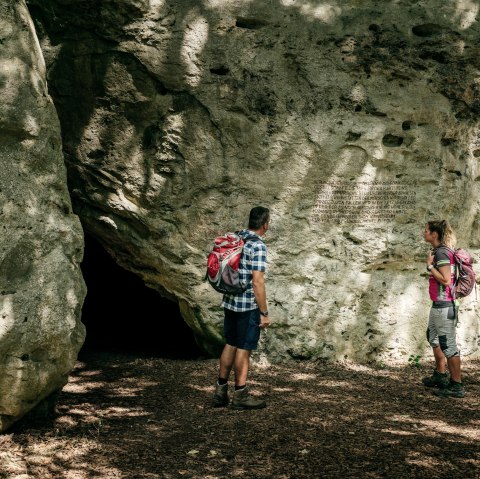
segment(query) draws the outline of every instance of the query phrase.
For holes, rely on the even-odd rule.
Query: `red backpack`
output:
[[[252,239],[260,239],[256,236],[248,236],[243,238],[236,233],[226,233],[226,235],[215,238],[213,246],[208,256],[206,278],[213,288],[220,293],[236,295],[245,292],[247,285],[240,284],[239,275],[239,266],[245,243]]]

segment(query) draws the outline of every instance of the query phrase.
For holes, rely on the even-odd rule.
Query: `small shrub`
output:
[[[409,356],[408,361],[409,365],[413,367],[420,367],[420,364],[421,356],[412,354],[412,355]]]

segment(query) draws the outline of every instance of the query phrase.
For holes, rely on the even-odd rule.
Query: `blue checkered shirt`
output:
[[[252,271],[266,272],[267,249],[265,245],[258,235],[249,230],[243,230],[237,234],[244,238],[248,236],[254,236],[259,239],[252,239],[247,242],[244,247],[239,267],[239,278],[241,283],[248,285],[244,293],[237,295],[224,295],[222,306],[230,310],[237,312],[249,311],[258,308],[253,291],[252,277],[253,279]]]

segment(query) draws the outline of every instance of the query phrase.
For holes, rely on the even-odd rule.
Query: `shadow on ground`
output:
[[[216,371],[216,361],[178,361],[101,353],[89,353],[77,365],[59,399],[56,416],[46,425],[25,420],[12,431],[0,437],[0,477],[52,479],[109,478],[269,478],[288,479],[311,478],[444,478],[449,477],[480,478],[480,385],[479,362],[472,361],[465,364],[465,381],[468,386],[468,396],[462,400],[436,398],[419,384],[420,377],[430,372],[427,366],[369,367],[350,364],[300,362],[253,368],[250,383],[255,392],[267,398],[269,405],[265,410],[247,412],[212,408],[210,402]]]

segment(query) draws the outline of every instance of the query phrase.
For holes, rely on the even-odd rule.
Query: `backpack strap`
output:
[[[454,279],[453,283],[450,284],[450,289],[452,296],[452,305],[454,313],[454,318],[452,319],[457,319],[457,315],[458,313],[457,308],[455,302],[456,301],[455,294],[455,288],[458,281],[458,266],[455,257],[455,250],[447,246],[442,244],[437,249],[443,248],[445,249],[453,255],[454,267]]]
[[[263,239],[258,236],[259,235],[254,234],[250,234],[246,236],[244,236],[240,235],[241,231],[239,230],[240,231],[235,231],[235,234],[239,235],[243,240],[245,244],[249,241],[256,240],[261,242],[264,243]]]
[[[257,235],[249,235],[243,238],[245,243],[249,241],[256,240],[261,242],[264,243],[264,241]]]

